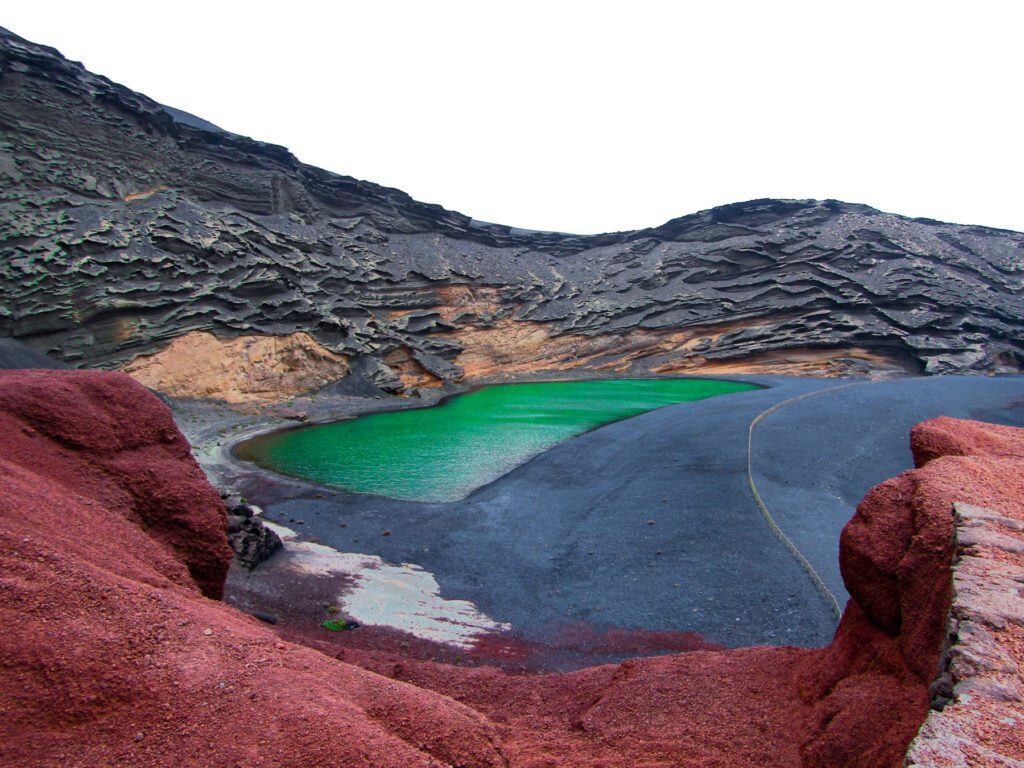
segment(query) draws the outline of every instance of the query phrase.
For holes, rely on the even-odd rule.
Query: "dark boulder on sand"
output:
[[[233,497],[225,498],[227,506],[227,537],[236,559],[250,570],[266,560],[283,547],[283,543],[280,537],[259,519],[256,508]]]

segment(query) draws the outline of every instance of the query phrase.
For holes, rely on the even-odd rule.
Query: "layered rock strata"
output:
[[[293,379],[314,387],[328,353],[350,360],[385,389],[406,389],[498,373],[582,367],[620,372],[734,371],[840,373],[879,369],[935,372],[1020,370],[1024,356],[1021,319],[1024,314],[1024,234],[906,218],[838,201],[758,200],[702,211],[650,229],[590,236],[534,232],[479,222],[399,192],[302,164],[284,148],[221,131],[87,71],[53,50],[0,31],[0,253],[0,332],[73,363],[144,370],[170,388],[188,387],[171,376],[178,338],[205,331],[220,338],[306,335],[323,349]],[[247,398],[260,395],[259,385],[230,383],[227,393]],[[163,353],[164,367],[133,359]]]

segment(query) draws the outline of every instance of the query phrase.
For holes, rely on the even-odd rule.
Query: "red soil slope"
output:
[[[559,675],[510,675],[491,668],[470,669],[349,652],[344,663],[309,647],[284,641],[265,626],[217,601],[229,556],[224,537],[224,512],[161,402],[122,374],[62,372],[0,373],[0,734],[0,764],[26,766],[427,766],[899,766],[907,744],[926,714],[948,613],[953,501],[967,501],[1024,519],[1024,438],[1020,431],[944,419],[918,426],[913,437],[916,458],[927,465],[882,484],[869,493],[843,535],[841,561],[851,598],[833,643],[822,649],[763,648],[698,652],[626,662]]]

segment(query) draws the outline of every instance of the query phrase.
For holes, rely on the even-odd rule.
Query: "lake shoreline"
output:
[[[212,406],[195,422],[217,446],[217,472],[272,520],[339,552],[373,555],[389,563],[412,563],[434,575],[442,597],[467,600],[493,621],[512,624],[512,633],[485,638],[477,652],[457,651],[462,663],[517,664],[506,648],[529,648],[529,670],[566,669],[661,651],[652,632],[694,632],[705,642],[726,645],[823,645],[835,628],[831,612],[797,564],[768,531],[746,484],[746,441],[749,422],[764,410],[804,392],[842,388],[795,404],[769,417],[757,430],[753,470],[758,487],[782,528],[798,545],[842,602],[845,598],[837,560],[839,532],[868,488],[910,467],[906,436],[911,424],[941,413],[1024,426],[1024,376],[824,379],[744,376],[766,388],[659,409],[605,426],[554,446],[461,501],[441,504],[399,501],[297,480],[230,458],[229,447],[252,434],[294,424],[264,411],[250,416]],[[320,397],[310,421],[397,407],[423,407],[460,392],[450,391],[396,404],[393,399]],[[402,653],[418,641],[384,632],[326,633],[313,624],[309,631],[340,650],[358,643]],[[574,640],[572,626],[585,626],[598,633],[625,631],[631,651],[616,656],[597,655]],[[283,612],[310,587],[283,583],[264,610]],[[260,577],[259,567],[251,576],[232,568],[232,582]],[[445,658],[436,647],[421,649],[426,658]],[[502,648],[495,658],[487,648]]]
[[[234,404],[221,401],[163,397],[171,409],[177,425],[193,447],[193,454],[214,486],[225,492],[239,492],[239,484],[255,484],[286,494],[305,491],[338,491],[335,487],[280,473],[257,465],[238,456],[235,451],[241,444],[259,437],[311,427],[378,413],[434,407],[462,394],[469,394],[493,385],[569,381],[599,381],[625,378],[642,380],[701,379],[746,383],[768,389],[790,377],[761,374],[702,375],[631,375],[626,377],[587,370],[546,371],[488,377],[432,388],[420,388],[414,396],[389,395],[366,396],[331,393],[331,387],[291,400],[284,404]],[[841,379],[821,377],[821,381],[837,381]],[[841,380],[859,380],[863,377],[848,377]],[[819,377],[801,377],[815,380]]]
[[[372,412],[354,417],[267,433],[233,444],[232,456],[272,472],[334,488],[406,501],[451,502],[461,500],[555,445],[607,425],[663,407],[762,388],[757,383],[693,377],[625,378],[492,384],[440,399],[429,407]]]

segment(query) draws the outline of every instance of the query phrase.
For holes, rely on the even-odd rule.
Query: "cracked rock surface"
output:
[[[953,576],[954,593],[948,628],[952,640],[943,658],[943,674],[933,687],[936,705],[909,749],[906,765],[918,768],[966,768],[970,766],[1000,768],[1019,768],[1024,765],[1024,750],[1019,737],[1024,728],[1024,560],[1024,519],[982,507],[960,503],[956,504],[957,550]]]
[[[650,229],[590,236],[536,232],[483,223],[389,189],[301,164],[286,149],[219,130],[83,69],[55,51],[2,31],[0,37],[0,333],[72,364],[121,367],[189,332],[211,332],[220,337],[307,334],[329,355],[341,356],[388,390],[433,385],[519,366],[524,371],[583,367],[621,372],[750,371],[841,373],[879,369],[946,372],[1020,370],[1024,361],[1024,234],[907,218],[837,201],[758,200],[702,211]]]

